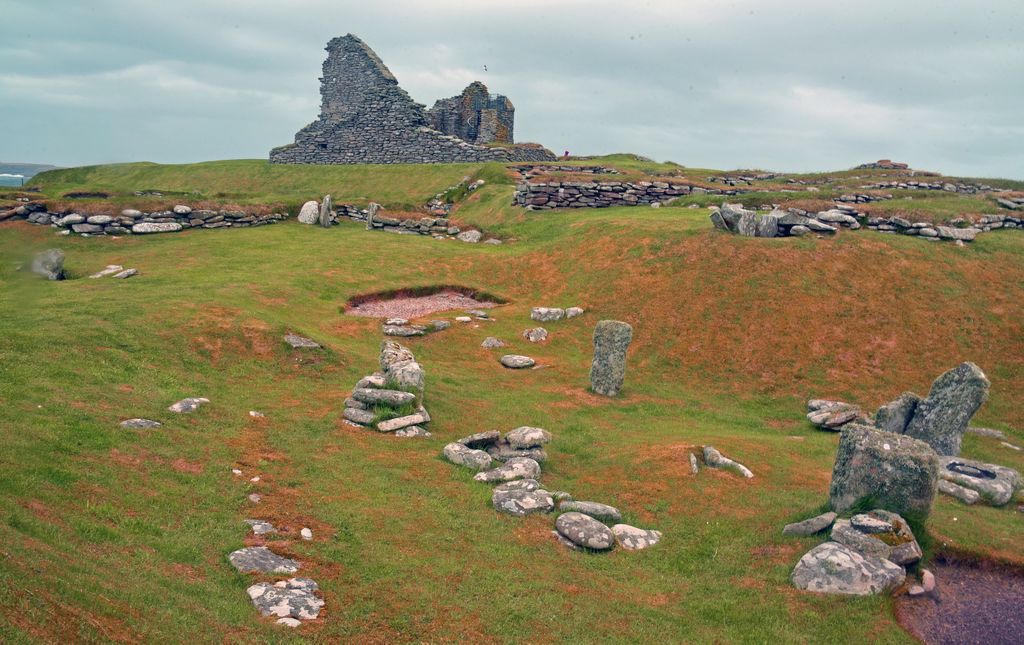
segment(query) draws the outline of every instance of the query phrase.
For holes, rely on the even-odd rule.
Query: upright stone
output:
[[[632,339],[633,330],[630,325],[622,321],[603,320],[596,325],[594,335],[594,355],[590,375],[591,388],[597,393],[606,396],[618,396],[624,381],[627,349]]]
[[[911,437],[881,431],[871,426],[853,423],[843,427],[833,472],[830,490],[830,505],[835,512],[843,513],[864,500],[870,500],[875,507],[903,514],[908,512],[928,516],[938,487],[939,458],[929,445]]]
[[[986,376],[975,363],[965,362],[955,368],[944,373],[934,382],[927,398],[919,403],[906,429],[906,434],[926,442],[940,455],[949,456],[959,455],[963,436],[973,415],[987,399],[990,385]]]
[[[300,209],[297,219],[300,223],[310,225],[317,222],[319,215],[319,204],[315,200],[311,200],[304,203]]]
[[[370,202],[368,206],[368,210],[366,222],[366,230],[372,230],[373,226],[374,219],[378,211],[381,207],[380,204],[374,202]]]
[[[875,425],[881,430],[898,434],[904,434],[909,423],[913,417],[920,400],[919,396],[911,392],[905,392],[896,399],[878,409],[875,416]]]
[[[331,225],[332,207],[333,205],[331,195],[327,194],[323,199],[320,206],[319,221],[320,225],[325,228],[329,228]]]

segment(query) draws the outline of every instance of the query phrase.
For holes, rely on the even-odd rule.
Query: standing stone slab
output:
[[[875,424],[879,429],[896,434],[904,434],[908,425],[912,419],[920,402],[920,397],[912,392],[903,392],[898,398],[887,404],[880,407],[875,416]]]
[[[900,566],[878,557],[864,557],[846,546],[833,542],[826,542],[815,547],[801,558],[791,575],[791,580],[796,588],[812,592],[854,595],[869,595],[885,592],[895,588],[905,580],[905,570]]]
[[[830,487],[830,503],[834,511],[841,513],[851,508],[864,499],[870,499],[876,507],[902,514],[909,512],[927,516],[930,512],[936,491],[939,469],[939,460],[934,450],[923,442],[907,436],[880,431],[872,427],[859,424],[849,424],[842,430]]]
[[[965,362],[943,374],[934,382],[927,398],[920,402],[906,430],[906,434],[930,444],[939,455],[954,456],[959,454],[963,435],[971,418],[988,397],[990,383],[978,366],[970,362]]]
[[[632,339],[633,331],[631,326],[625,322],[606,320],[599,322],[595,328],[594,337],[594,355],[590,375],[591,388],[597,393],[606,396],[617,396],[621,390],[624,381],[627,349]]]
[[[324,197],[320,206],[319,219],[319,224],[325,228],[329,228],[332,223],[332,210],[333,204],[331,196],[329,194]]]

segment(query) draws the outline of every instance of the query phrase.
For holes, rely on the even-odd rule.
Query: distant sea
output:
[[[0,174],[0,186],[12,186],[16,187],[21,186],[24,179],[20,176],[13,175],[7,174]]]

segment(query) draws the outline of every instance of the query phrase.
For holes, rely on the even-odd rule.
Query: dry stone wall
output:
[[[476,145],[431,127],[424,106],[413,101],[377,55],[359,37],[349,34],[332,40],[327,45],[328,58],[324,61],[321,82],[321,112],[319,118],[299,131],[295,137],[295,143],[273,149],[270,154],[271,163],[336,164],[368,164],[535,161],[554,160],[554,154],[535,143],[504,147]],[[511,140],[511,111],[509,111],[509,140]],[[479,136],[479,128],[474,125],[474,134]]]
[[[287,213],[256,214],[243,211],[194,209],[185,205],[176,205],[170,210],[146,212],[128,208],[114,214],[80,214],[70,210],[51,212],[43,203],[29,203],[14,209],[13,219],[23,218],[33,224],[53,226],[66,234],[95,235],[123,235],[174,232],[192,228],[214,229],[219,228],[237,228],[272,224],[287,218]]]
[[[655,181],[626,182],[620,181],[582,182],[576,181],[550,181],[517,184],[514,200],[514,204],[533,210],[543,210],[557,208],[598,208],[616,206],[650,205],[667,202],[684,195],[701,194],[735,195],[746,191],[733,188],[705,188],[682,183]]]

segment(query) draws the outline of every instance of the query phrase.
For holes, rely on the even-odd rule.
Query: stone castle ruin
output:
[[[537,144],[513,144],[513,106],[505,96],[490,95],[485,85],[475,81],[458,96],[440,100],[428,111],[409,96],[377,55],[359,37],[349,34],[331,40],[326,47],[327,55],[321,80],[321,113],[317,120],[301,129],[295,136],[295,143],[273,149],[270,153],[270,163],[340,164],[440,163],[497,161],[504,162],[555,160],[553,153]]]

